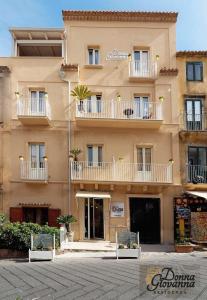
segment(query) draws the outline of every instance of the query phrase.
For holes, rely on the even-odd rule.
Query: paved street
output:
[[[135,299],[154,299],[158,300],[163,299],[196,299],[207,300],[207,252],[196,252],[189,254],[163,253],[154,253],[144,252],[140,261],[133,259],[123,259],[117,260],[111,257],[112,253],[75,253],[58,256],[54,262],[34,262],[30,263],[19,260],[18,261],[4,260],[0,261],[0,299],[19,299],[77,299],[82,300],[100,299],[118,299],[122,300]],[[171,294],[166,296],[147,291],[146,286],[146,269],[152,268],[152,266],[172,267],[175,272],[176,270],[189,274],[196,271],[196,276],[198,288],[194,288],[188,289],[186,294]]]

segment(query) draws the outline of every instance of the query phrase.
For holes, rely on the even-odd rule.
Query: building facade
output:
[[[1,157],[0,165],[3,169],[3,188],[1,202],[1,210],[9,216],[12,221],[29,221],[43,224],[56,225],[56,217],[61,213],[68,212],[68,119],[66,109],[68,103],[67,84],[60,79],[59,73],[64,53],[64,29],[18,29],[14,28],[10,30],[13,40],[14,47],[12,56],[7,58],[0,58],[0,64],[5,71],[0,79],[1,87],[0,103],[1,111],[0,119],[1,123]]]
[[[78,221],[74,226],[76,240],[93,239],[101,239],[115,241],[116,231],[126,229],[140,232],[141,243],[172,243],[174,238],[173,233],[173,198],[180,189],[179,154],[179,119],[177,87],[176,53],[175,32],[177,15],[172,13],[151,13],[79,12],[64,11],[63,15],[65,26],[67,42],[67,65],[63,66],[65,78],[70,81],[70,91],[79,84],[87,86],[92,94],[87,100],[79,101],[70,96],[71,149],[77,149],[82,150],[77,161],[71,161],[70,169],[71,173],[71,213],[77,217]]]
[[[177,218],[175,222],[177,229],[180,229],[175,236],[179,237],[178,232],[182,235],[187,237],[198,243],[206,242],[207,238],[207,151],[207,123],[206,112],[207,106],[206,102],[207,86],[207,68],[206,70],[207,55],[207,51],[179,51],[177,54],[177,65],[179,72],[178,77],[179,89],[180,131],[180,151],[181,173],[181,178],[183,189],[183,193],[175,199],[175,211]]]
[[[10,216],[11,221],[30,221],[55,225],[58,214],[74,214],[78,220],[74,225],[75,240],[96,239],[115,241],[116,232],[127,228],[133,231],[139,231],[142,243],[174,243],[173,198],[181,193],[179,148],[180,108],[178,93],[178,73],[176,65],[176,13],[107,12],[81,11],[63,11],[64,29],[11,29],[14,43],[14,52],[12,57],[0,59],[0,65],[9,71],[0,79],[1,89],[0,101],[1,113],[1,133],[0,165],[3,169],[3,188],[1,204],[1,210]],[[76,85],[86,85],[91,92],[91,96],[81,102],[70,95]],[[77,158],[71,157],[70,151],[79,149],[81,153]]]

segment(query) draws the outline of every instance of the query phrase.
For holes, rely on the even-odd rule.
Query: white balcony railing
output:
[[[128,182],[138,182],[161,183],[172,183],[172,164],[142,164],[134,163],[112,162],[103,162],[95,163],[85,161],[83,162],[71,162],[71,176],[72,180],[100,181],[107,181],[111,182],[115,181]]]
[[[50,106],[47,98],[35,100],[30,98],[26,99],[22,99],[22,98],[18,100],[17,105],[17,114],[18,116],[31,117],[48,117],[50,120]]]
[[[137,60],[133,60],[129,62],[129,75],[130,77],[145,78],[156,78],[158,73],[158,71],[157,62],[149,62],[151,61],[144,62]]]
[[[193,165],[187,164],[186,167],[187,181],[191,183],[197,184],[202,183],[207,183],[207,166],[205,165]]]
[[[121,100],[122,101],[113,100],[109,101],[97,100],[84,100],[81,102],[76,102],[76,117],[82,118],[97,119],[123,119],[130,120],[128,119],[137,120],[146,120],[146,122],[149,120],[163,120],[162,109],[162,102],[137,102],[133,100],[129,101]]]
[[[37,181],[47,181],[48,179],[48,165],[46,161],[38,163],[29,161],[21,161],[20,164],[20,176],[22,180]]]

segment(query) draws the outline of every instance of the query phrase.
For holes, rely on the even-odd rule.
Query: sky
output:
[[[126,1],[120,0],[0,0],[0,56],[11,56],[11,37],[8,29],[11,27],[63,27],[62,15],[61,14],[62,9],[83,10],[123,10],[132,11],[136,10],[141,11],[174,11],[179,13],[177,25],[177,50],[203,50],[207,49],[207,0],[124,0]]]

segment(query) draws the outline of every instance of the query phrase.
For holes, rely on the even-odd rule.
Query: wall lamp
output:
[[[21,161],[25,160],[24,159],[24,158],[21,154],[19,157],[20,162]]]
[[[44,161],[47,161],[48,159],[48,157],[47,156],[43,156]]]
[[[159,99],[162,103],[164,101],[164,97],[162,96],[160,96]]]
[[[169,163],[174,164],[174,160],[171,158],[170,160],[169,158]]]
[[[161,58],[160,57],[159,55],[156,55],[156,59],[157,61]]]

